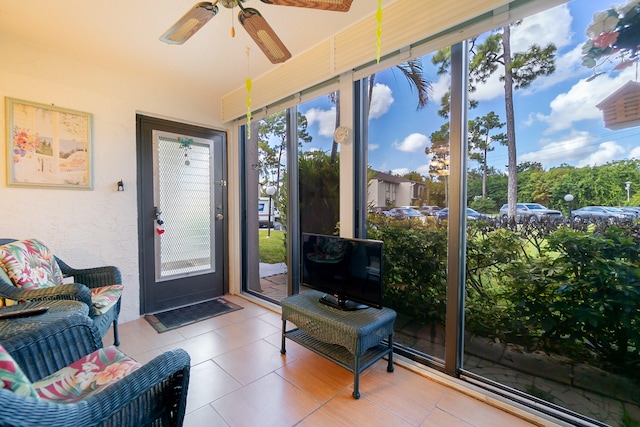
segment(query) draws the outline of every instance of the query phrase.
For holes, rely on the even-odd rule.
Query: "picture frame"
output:
[[[5,97],[7,162],[7,186],[72,189],[93,190],[92,154],[92,115],[89,113],[7,97]]]

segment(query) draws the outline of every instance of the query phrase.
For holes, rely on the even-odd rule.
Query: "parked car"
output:
[[[534,223],[546,221],[554,222],[562,220],[563,217],[561,211],[549,209],[546,207],[537,203],[516,203],[516,223]],[[508,204],[504,204],[501,208],[499,214],[501,219],[505,222],[508,218]]]
[[[432,205],[423,205],[419,210],[422,214],[426,215],[431,216],[435,215],[437,211],[441,210],[442,209],[438,206]]]
[[[467,220],[477,220],[481,219],[488,220],[491,218],[489,216],[478,212],[471,208],[467,208]],[[447,207],[436,212],[435,215],[438,219],[448,219],[448,213],[449,209]]]
[[[406,207],[397,207],[384,212],[386,216],[392,217],[400,219],[420,219],[424,221],[425,216],[415,209]]]
[[[628,206],[626,207],[621,207],[620,209],[624,210],[622,211],[633,213],[635,216],[635,218],[640,218],[640,207],[634,206]]]
[[[631,220],[635,218],[635,214],[623,210],[619,208],[603,206],[586,206],[579,209],[571,211],[571,216],[574,221],[597,220],[607,220],[611,222],[626,220]]]
[[[265,197],[259,197],[258,205],[258,209],[259,227],[274,227],[274,222],[279,221],[281,216],[279,210],[275,206],[273,198]],[[269,204],[271,201],[271,212],[269,212]],[[268,215],[271,214],[271,217]]]
[[[389,208],[385,207],[376,207],[372,209],[371,212],[380,215],[385,215]]]

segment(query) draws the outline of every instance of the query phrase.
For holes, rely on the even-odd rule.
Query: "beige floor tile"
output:
[[[216,401],[212,405],[230,426],[240,426],[281,427],[295,425],[317,407],[317,402],[303,392],[274,373],[272,373]]]
[[[208,333],[202,334],[175,344],[165,347],[164,350],[179,347],[184,349],[190,354],[192,367],[202,362],[232,350],[239,346],[232,340],[225,338],[213,331]]]
[[[161,348],[171,344],[179,343],[185,339],[177,330],[168,331],[160,335],[144,318],[140,318],[135,321],[119,324],[120,350],[128,354],[140,354],[152,350]],[[103,337],[103,345],[113,345],[113,338],[112,329]]]
[[[207,405],[187,415],[185,418],[183,426],[186,427],[229,427],[222,417],[209,405]]]
[[[187,409],[188,414],[235,391],[241,389],[242,385],[215,363],[209,360],[192,367],[191,371],[188,394]]]
[[[353,385],[353,374],[345,369],[333,363],[314,353],[310,353],[305,357],[292,361],[276,371],[283,378],[308,394],[318,402],[322,403],[337,395],[346,389],[351,390]],[[290,357],[288,352],[287,357]]]
[[[279,330],[281,330],[282,326],[281,314],[279,313],[272,312],[268,312],[264,314],[259,316],[260,319],[272,325],[278,329]]]
[[[387,372],[387,361],[379,361],[361,376],[360,387],[360,393],[376,404],[413,425],[419,425],[432,410],[447,391],[446,387],[435,382],[427,381],[406,369],[396,366],[393,373]]]
[[[327,426],[354,427],[386,427],[391,426],[395,427],[412,426],[400,418],[380,407],[365,397],[358,399],[354,399],[351,394],[351,390],[347,390],[329,401],[312,414],[303,420],[298,427],[323,427]]]
[[[437,408],[435,408],[427,417],[420,427],[473,427],[472,425],[449,413],[443,411]]]
[[[247,345],[214,358],[213,361],[228,373],[241,384],[246,385],[278,369],[287,363],[286,357],[280,353],[279,349],[271,344],[263,340],[260,340]]]
[[[225,338],[232,339],[241,345],[244,345],[261,339],[279,332],[281,330],[259,318],[253,317],[226,326],[218,329],[215,332]]]
[[[473,425],[478,426],[507,427],[526,427],[535,425],[520,418],[505,412],[493,406],[484,403],[465,394],[449,388],[437,405],[438,408],[456,417]]]
[[[164,351],[180,347],[191,355],[191,371],[185,427],[302,426],[361,426],[510,427],[531,426],[527,421],[396,365],[393,373],[386,372],[387,361],[379,361],[360,375],[360,399],[352,399],[354,374],[292,341],[286,339],[286,355],[280,353],[282,339],[280,314],[243,298],[229,295],[224,297],[244,308],[239,310],[159,334],[142,318],[120,325],[121,350],[144,364]],[[105,345],[111,345],[112,336],[109,332],[104,340]],[[295,327],[288,321],[288,329]]]

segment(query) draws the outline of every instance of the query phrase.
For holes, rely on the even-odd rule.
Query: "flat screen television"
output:
[[[382,309],[383,281],[383,241],[351,238],[308,233],[302,233],[302,284],[326,294],[319,301],[343,310],[351,310],[364,309],[370,307]]]

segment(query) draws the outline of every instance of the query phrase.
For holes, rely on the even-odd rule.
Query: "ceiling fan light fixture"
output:
[[[160,40],[169,44],[182,44],[185,42],[212,18],[216,15],[218,11],[217,0],[214,2],[201,2],[196,4],[159,38]]]
[[[353,0],[261,0],[263,3],[277,5],[301,7],[324,10],[345,12],[349,11],[352,1]]]
[[[262,16],[256,9],[250,8],[243,8],[239,13],[238,17],[241,24],[258,46],[273,64],[281,63],[291,58],[291,54],[273,30]]]

